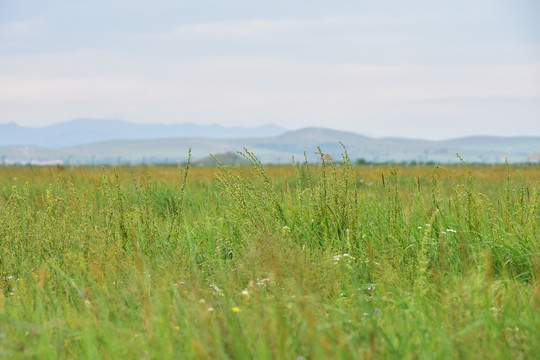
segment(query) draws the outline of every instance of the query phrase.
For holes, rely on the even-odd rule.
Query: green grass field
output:
[[[336,166],[324,155],[320,166],[263,167],[248,153],[253,166],[240,168],[106,168],[0,168],[0,358],[209,359],[416,359],[536,358],[540,352],[540,226],[538,195],[540,168],[490,167],[351,167],[345,155],[345,165]]]

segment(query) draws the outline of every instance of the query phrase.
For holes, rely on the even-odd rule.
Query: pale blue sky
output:
[[[437,139],[478,134],[501,135],[540,135],[540,0],[421,1],[203,1],[143,1],[1,0],[0,9],[0,123],[15,122],[21,125],[40,126],[82,117],[115,118],[138,122],[221,124],[249,126],[271,123],[290,128],[321,126],[353,131],[373,136],[398,136]]]

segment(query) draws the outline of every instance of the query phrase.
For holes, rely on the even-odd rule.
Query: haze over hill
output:
[[[136,140],[155,139],[167,137],[191,137],[224,138],[262,137],[283,134],[287,129],[273,125],[265,125],[251,128],[243,127],[225,127],[217,124],[209,125],[199,125],[191,123],[175,124],[145,124],[135,123],[119,120],[102,120],[84,118],[42,127],[23,127],[14,123],[0,124],[0,145],[26,145],[56,148],[110,140]]]
[[[317,146],[333,157],[339,159],[343,149],[339,142],[344,144],[352,160],[362,159],[373,162],[425,162],[458,163],[457,152],[468,162],[502,163],[506,157],[511,162],[521,162],[536,161],[531,154],[540,152],[540,137],[498,137],[480,136],[436,141],[396,138],[373,138],[350,132],[314,127],[290,131],[272,125],[255,128],[230,128],[218,126],[200,126],[192,124],[168,125],[156,125],[136,124],[120,121],[105,121],[77,120],[40,129],[19,127],[13,124],[0,125],[0,144],[17,144],[0,146],[0,157],[5,164],[23,163],[46,164],[55,163],[81,165],[118,164],[122,163],[139,164],[178,163],[186,161],[188,149],[192,149],[193,160],[208,164],[208,154],[231,154],[246,147],[257,155],[262,162],[280,164],[291,163],[293,155],[296,161],[303,161],[305,153],[309,161],[317,161]]]

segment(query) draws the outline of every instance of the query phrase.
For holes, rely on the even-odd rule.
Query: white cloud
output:
[[[165,34],[166,37],[216,37],[233,36],[250,37],[281,30],[296,26],[301,25],[303,21],[295,20],[261,20],[232,21],[224,22],[208,22],[180,25],[176,26],[173,30]]]
[[[208,37],[241,36],[255,36],[288,29],[339,28],[351,29],[351,25],[356,31],[375,31],[379,33],[390,33],[401,32],[414,33],[428,25],[432,26],[437,25],[452,26],[456,32],[462,29],[455,29],[455,19],[443,17],[439,18],[428,12],[417,12],[406,16],[400,13],[386,13],[344,14],[305,18],[259,18],[243,20],[226,20],[203,22],[184,23],[173,26],[171,30],[154,36],[173,37],[195,36]],[[475,13],[474,16],[478,17],[482,13]]]
[[[150,38],[161,38],[165,39],[178,38],[191,38],[195,37],[202,38],[243,37],[248,37],[248,38],[276,33],[286,30],[303,29],[326,28],[331,27],[335,28],[355,26],[359,29],[367,30],[368,28],[375,27],[380,30],[390,27],[392,29],[414,24],[420,21],[431,20],[417,16],[405,18],[401,16],[387,16],[367,15],[363,16],[355,15],[342,15],[340,16],[328,16],[316,18],[297,18],[257,19],[205,22],[200,22],[176,25],[168,32],[149,35]]]
[[[487,124],[500,124],[490,130],[507,135],[510,130],[540,133],[540,126],[525,125],[539,119],[540,109],[539,102],[501,101],[440,101],[448,98],[497,99],[540,99],[540,63],[518,66],[471,67],[463,66],[370,65],[354,63],[332,64],[288,61],[284,60],[231,57],[191,60],[121,57],[109,52],[55,54],[29,57],[16,56],[0,59],[0,110],[2,122],[12,121],[33,125],[56,122],[79,117],[110,117],[120,113],[126,120],[142,122],[178,122],[221,123],[227,125],[254,125],[271,122],[288,127],[317,126],[335,127],[375,135],[397,135],[423,137],[450,137],[487,128]],[[401,126],[405,120],[408,127]]]
[[[41,23],[37,21],[25,20],[27,21],[16,21],[12,22],[0,23],[0,37],[5,37],[7,38],[24,36],[34,34],[38,29]]]

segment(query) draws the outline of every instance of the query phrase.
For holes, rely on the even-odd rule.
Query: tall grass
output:
[[[248,149],[241,152],[252,166],[241,168],[220,166],[217,170],[197,168],[54,169],[1,168],[0,187],[0,355],[9,358],[264,358],[534,358],[540,351],[540,247],[538,189],[539,168],[475,167],[353,167],[344,148],[342,159],[333,159],[319,150],[319,166],[303,162],[287,167],[264,167]]]

